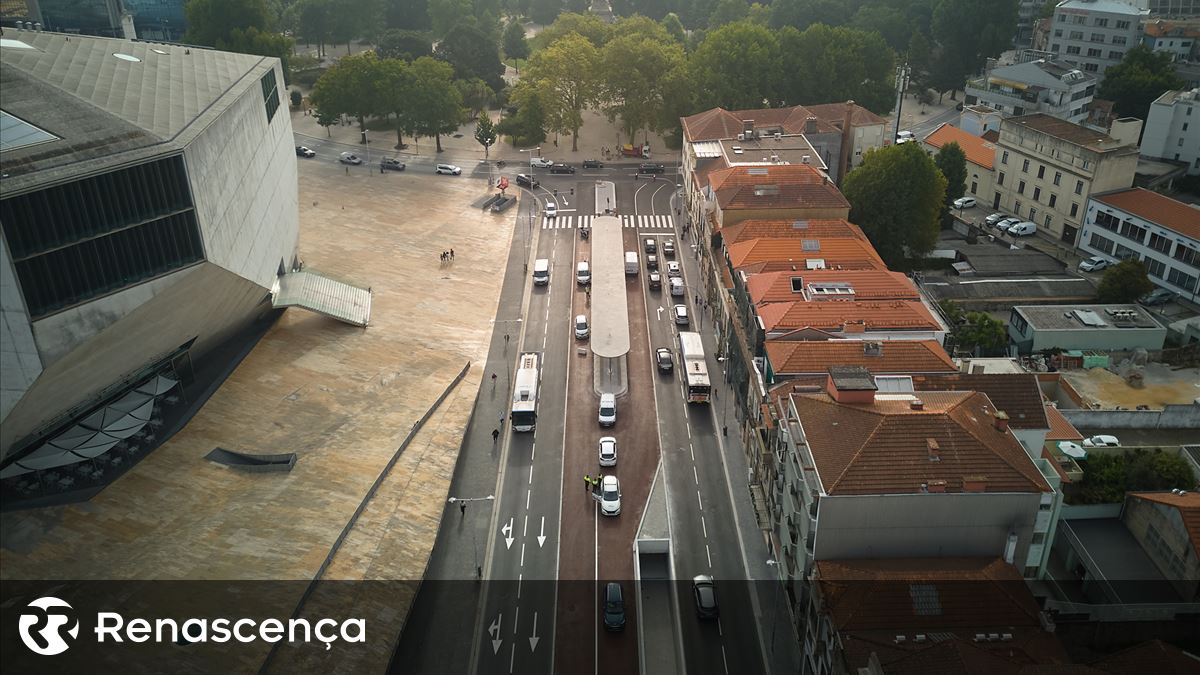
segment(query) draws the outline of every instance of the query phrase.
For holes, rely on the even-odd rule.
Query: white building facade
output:
[[[1166,91],[1152,103],[1146,123],[1141,146],[1141,154],[1147,157],[1187,162],[1189,175],[1200,175],[1200,88],[1187,91]]]
[[[993,68],[984,73],[983,77],[968,81],[964,89],[966,105],[981,104],[1000,111],[1007,117],[1039,112],[1080,124],[1088,116],[1088,107],[1094,97],[1097,79],[1067,63],[1039,60]]]
[[[1065,0],[1056,6],[1051,27],[1050,50],[1055,56],[1083,71],[1101,77],[1107,68],[1120,62],[1127,51],[1140,43],[1142,38],[1142,19],[1149,15],[1149,10],[1120,0]]]

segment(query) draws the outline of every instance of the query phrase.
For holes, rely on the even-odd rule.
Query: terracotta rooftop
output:
[[[802,239],[851,238],[868,241],[860,227],[843,219],[748,219],[721,229],[722,240],[726,246],[746,240],[759,238]]]
[[[968,161],[980,166],[989,170],[993,169],[995,154],[995,145],[990,142],[947,123],[943,123],[924,139],[924,143],[932,147],[939,149],[952,142],[957,143],[965,154]]]
[[[1045,406],[1044,410],[1049,427],[1049,431],[1046,435],[1046,441],[1081,441],[1083,437],[1080,433],[1062,414],[1055,406]]]
[[[730,111],[719,107],[693,115],[681,118],[685,142],[693,142],[734,138],[744,130],[744,120],[753,121],[753,128],[762,131],[778,130],[785,134],[804,134],[808,117],[816,117],[817,133],[838,133],[844,118],[845,102],[812,106],[796,106],[781,108]],[[852,127],[887,123],[883,119],[855,103],[852,115]]]
[[[834,284],[844,284],[854,291],[853,298],[859,300],[919,300],[920,296],[912,282],[903,273],[872,269],[840,270],[833,269],[817,270],[800,269],[794,272],[788,270],[749,275],[746,283],[751,302],[756,305],[778,302],[789,302],[810,298],[803,292],[796,290],[809,291],[809,285]]]
[[[827,122],[841,129],[845,115],[845,103],[829,103],[805,106],[809,112],[823,122]],[[851,120],[851,127],[883,125],[887,124],[887,120],[859,105],[854,104]]]
[[[1200,493],[1193,491],[1189,491],[1181,495],[1170,492],[1145,492],[1129,493],[1129,497],[1140,499],[1176,508],[1179,513],[1196,555],[1200,557]]]
[[[1200,659],[1160,640],[1150,640],[1109,655],[1091,663],[1102,672],[1118,675],[1192,675],[1200,671]]]
[[[980,492],[1047,492],[1051,489],[1011,431],[997,431],[992,418],[996,409],[984,394],[976,392],[919,392],[922,409],[912,410],[912,395],[876,394],[873,403],[837,403],[827,393],[791,395],[816,465],[817,474],[827,495],[921,494],[932,485],[947,493],[962,493],[973,487]],[[931,459],[930,441],[936,443],[937,459]],[[967,479],[980,478],[980,484],[971,487]]]
[[[850,365],[865,367],[873,375],[939,372],[956,372],[955,364],[935,340],[896,340],[870,343],[865,341],[845,339],[821,341],[786,341],[766,340],[765,349],[775,374],[810,375],[824,373],[828,367]],[[868,345],[878,345],[877,349]]]
[[[1015,127],[1024,127],[1076,145],[1081,146],[1098,153],[1105,153],[1118,151],[1122,154],[1136,154],[1138,150],[1137,144],[1124,144],[1104,133],[1096,131],[1084,126],[1042,113],[1032,114],[1004,119],[1001,125],[1001,141],[1005,136],[1005,130]]]
[[[986,131],[981,135],[982,139],[993,144],[998,143],[999,139],[999,131],[995,129],[990,129]]]
[[[820,170],[810,165],[798,164],[777,164],[762,166],[736,166],[711,172],[707,177],[720,207],[724,209],[794,208],[835,209],[849,209],[849,203],[834,183]]]
[[[1200,209],[1158,193],[1138,187],[1103,194],[1093,197],[1098,202],[1115,207],[1196,240],[1200,240]]]
[[[934,376],[914,378],[914,388],[920,391],[976,391],[985,393],[998,409],[1005,411],[1009,416],[1013,428],[1050,429],[1036,376],[1031,373],[1020,374],[1012,373],[974,374],[961,373],[950,376]]]
[[[918,331],[940,331],[944,329],[926,307],[919,301],[892,301],[882,302],[856,301],[816,302],[798,301],[787,303],[774,303],[762,306],[756,311],[768,332],[810,327],[823,330],[842,331],[850,324],[850,332],[856,332],[856,325],[867,331],[909,330]]]
[[[1144,35],[1151,37],[1174,37],[1193,38],[1200,37],[1200,25],[1193,21],[1185,22],[1180,22],[1166,21],[1159,19],[1154,21],[1143,23]]]
[[[1085,666],[1064,665],[1055,661],[1046,665],[1031,663],[1039,658],[1027,652],[1025,647],[1028,640],[1021,638],[1036,637],[1005,631],[1012,635],[1014,642],[1008,642],[998,645],[991,643],[977,643],[957,636],[935,642],[929,641],[921,645],[906,646],[909,652],[892,660],[877,653],[885,675],[1037,675],[1043,671],[1048,675],[1106,675],[1102,672]]]
[[[826,269],[836,269],[840,266],[847,269],[868,269],[885,270],[886,266],[873,247],[869,242],[846,238],[832,239],[788,239],[761,238],[750,240],[744,240],[726,248],[731,267],[738,269],[746,265],[766,261],[777,261],[795,265],[798,270],[807,270],[806,261],[822,260]]]

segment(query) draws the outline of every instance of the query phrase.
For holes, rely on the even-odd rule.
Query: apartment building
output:
[[[1141,123],[1135,120],[1115,126],[1123,138],[1119,139],[1061,119],[1039,113],[1003,120],[996,151],[995,180],[992,207],[1035,222],[1042,234],[1053,237],[1071,246],[1075,246],[1089,195],[1124,188],[1132,186],[1138,157],[1135,129]]]
[[[847,219],[850,208],[849,203],[826,173],[813,166],[801,164],[775,164],[762,166],[737,166],[712,172],[708,177],[708,186],[702,190],[705,216],[702,220],[701,233],[708,235],[744,220],[757,219]]]
[[[986,70],[982,77],[967,81],[964,89],[966,105],[981,104],[1000,111],[1007,116],[1017,116],[1039,112],[1080,124],[1087,116],[1088,107],[1096,90],[1097,78],[1064,61],[1037,59],[1031,61],[1003,66],[992,66]]]
[[[1200,21],[1166,21],[1159,19],[1146,22],[1144,26],[1143,43],[1153,51],[1167,53],[1171,56],[1172,61],[1187,61],[1194,60],[1200,38]]]
[[[1200,17],[1200,0],[1148,0],[1148,6],[1151,15],[1169,18],[1191,18]]]
[[[1200,602],[1200,526],[1200,494],[1178,488],[1170,492],[1140,492],[1127,494],[1121,516],[1123,522],[1162,574],[1175,588],[1184,602]]]
[[[874,378],[918,375],[948,375],[957,372],[957,367],[938,342],[931,340],[910,340],[876,341],[841,339],[807,340],[793,340],[780,338],[766,341],[765,348],[769,372],[773,383],[787,381],[792,384],[820,386],[824,383],[829,365],[865,367]]]
[[[1177,293],[1186,298],[1195,298],[1200,282],[1200,209],[1143,188],[1132,188],[1098,195],[1089,200],[1079,248],[1089,255],[1101,255],[1111,259],[1136,259],[1142,261],[1151,280],[1157,285]]]
[[[974,197],[985,204],[993,196],[994,166],[996,145],[982,138],[947,123],[943,123],[922,140],[928,152],[935,153],[949,143],[956,143],[965,153],[967,164],[967,173],[964,187],[965,195]]]
[[[1186,162],[1188,175],[1200,175],[1200,88],[1186,91],[1166,91],[1152,103],[1145,125],[1140,154],[1146,157]]]
[[[1106,69],[1120,62],[1126,51],[1142,41],[1142,20],[1149,15],[1149,10],[1118,0],[1064,0],[1055,7],[1049,50],[1059,58],[1079,69],[1102,78]]]

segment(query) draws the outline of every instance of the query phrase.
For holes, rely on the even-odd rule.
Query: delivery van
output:
[[[550,275],[549,271],[550,263],[548,259],[536,259],[534,263],[532,277],[535,285],[547,285],[549,281]]]
[[[637,252],[633,251],[627,251],[625,254],[625,273],[628,275],[637,275],[639,270],[639,260]]]

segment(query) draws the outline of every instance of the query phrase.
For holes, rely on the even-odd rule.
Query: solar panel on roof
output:
[[[10,150],[55,140],[60,138],[4,111],[0,110],[0,151]]]
[[[943,613],[937,587],[932,584],[910,584],[909,588],[910,596],[912,600],[914,613],[919,616],[939,616]]]

